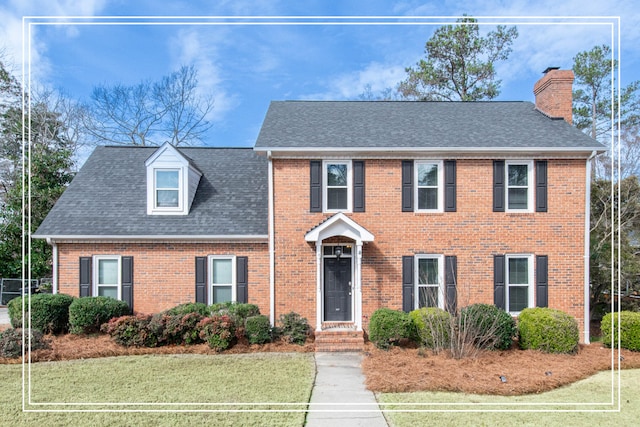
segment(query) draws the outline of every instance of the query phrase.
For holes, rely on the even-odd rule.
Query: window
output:
[[[351,211],[352,192],[351,161],[326,161],[323,163],[324,203],[324,212]]]
[[[164,169],[155,169],[155,208],[180,208],[180,170]]]
[[[436,212],[441,212],[443,203],[442,169],[442,162],[424,161],[415,162],[415,199],[417,202],[417,211]]]
[[[514,161],[512,162],[506,162],[506,179],[507,189],[506,194],[507,204],[507,211],[525,211],[530,212],[532,209],[532,196],[533,198],[532,184],[533,162],[520,162]]]
[[[533,257],[530,255],[506,255],[506,300],[507,304],[506,311],[516,314],[526,308],[533,307]]]
[[[110,297],[116,299],[121,299],[121,273],[120,256],[94,256],[95,289],[92,295]]]
[[[416,283],[415,302],[414,307],[418,308],[427,307],[436,307],[444,309],[444,293],[443,288],[444,284],[443,275],[443,257],[438,255],[418,255],[416,258],[418,268],[416,272],[417,276],[414,283]]]
[[[221,303],[225,302],[236,301],[236,288],[235,284],[236,280],[235,257],[210,256],[210,282],[211,288],[209,304]]]

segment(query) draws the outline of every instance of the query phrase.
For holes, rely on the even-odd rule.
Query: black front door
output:
[[[352,279],[351,264],[351,258],[324,258],[324,321],[351,321],[351,283]]]

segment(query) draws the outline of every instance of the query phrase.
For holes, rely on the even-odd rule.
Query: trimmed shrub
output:
[[[369,339],[377,348],[386,349],[393,345],[397,345],[401,339],[413,339],[415,335],[414,325],[409,314],[402,311],[394,310],[387,308],[382,308],[375,311],[371,316],[369,326]]]
[[[188,313],[171,315],[163,313],[153,315],[147,327],[152,335],[157,336],[158,345],[175,344],[180,345],[184,344],[189,345],[203,342],[199,336],[198,324],[205,317],[197,312],[186,312]]]
[[[533,349],[540,350],[547,353],[574,353],[578,350],[579,336],[579,328],[575,318],[564,312],[555,309],[538,307],[523,309],[518,318],[519,347],[523,349]]]
[[[11,358],[21,357],[22,353],[22,345],[23,333],[28,334],[25,337],[25,344],[29,341],[28,330],[10,328],[0,333],[0,357]],[[48,348],[48,343],[45,339],[43,333],[37,329],[30,329],[31,335],[31,350],[43,349]]]
[[[184,315],[190,313],[197,313],[204,317],[208,316],[210,313],[209,307],[203,303],[191,303],[187,303],[181,304],[165,311],[164,310],[164,314],[173,315]]]
[[[112,339],[112,340],[120,345],[128,347],[132,346],[139,347],[156,347],[159,343],[156,335],[152,333],[148,327],[151,319],[150,315],[133,315],[109,319],[108,323],[104,323],[101,327],[101,331],[107,333]]]
[[[513,339],[517,333],[515,322],[511,315],[505,311],[493,305],[487,304],[473,304],[461,309],[458,324],[458,342],[471,340],[478,349],[503,350],[509,349],[513,343]]]
[[[449,346],[449,337],[452,319],[450,313],[439,308],[433,307],[428,308],[424,307],[419,309],[411,311],[409,315],[411,318],[418,338],[422,346],[432,349],[437,352]]]
[[[245,322],[245,334],[250,344],[263,344],[272,341],[272,330],[268,316],[260,315],[254,316],[248,317]]]
[[[210,306],[210,315],[220,315],[227,314],[232,316],[237,326],[244,325],[245,320],[249,317],[259,315],[260,313],[258,306],[253,304],[243,303],[228,302],[224,303],[217,303]]]
[[[279,320],[280,327],[277,329],[277,334],[283,338],[286,342],[293,343],[300,345],[304,345],[305,342],[310,333],[310,328],[307,319],[300,316],[299,313],[291,312],[289,313],[280,315]]]
[[[619,312],[620,330],[620,347],[633,351],[640,351],[640,312],[622,311]],[[604,316],[601,323],[602,339],[603,344],[609,347],[612,345],[612,338],[614,348],[618,347],[618,312],[613,312]],[[612,329],[612,319],[613,321],[613,332]]]
[[[98,332],[102,324],[107,322],[112,318],[119,317],[130,314],[130,310],[126,302],[103,296],[97,296],[95,297],[84,297],[75,299],[69,307],[69,318],[70,332],[74,334],[91,333]]]
[[[65,294],[36,294],[31,296],[31,316],[29,316],[29,296],[25,296],[25,317],[27,324],[23,327],[28,327],[29,317],[31,317],[31,328],[39,330],[46,334],[49,333],[55,334],[67,332],[69,325],[69,307],[75,298]],[[22,328],[22,297],[18,297],[10,301],[8,305],[8,312],[10,317],[11,325],[15,328]]]
[[[235,325],[233,319],[228,315],[213,315],[215,316],[205,318],[200,321],[198,325],[199,333],[200,338],[209,344],[209,347],[217,351],[221,351],[226,349],[233,345],[235,338]]]

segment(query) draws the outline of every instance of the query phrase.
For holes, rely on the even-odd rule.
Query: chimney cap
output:
[[[561,68],[559,67],[547,67],[543,72],[543,74],[547,74],[549,72],[553,70],[557,70]]]

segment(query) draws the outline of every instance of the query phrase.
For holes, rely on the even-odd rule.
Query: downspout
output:
[[[594,150],[586,162],[586,175],[585,198],[585,229],[584,252],[584,338],[584,343],[589,345],[590,341],[590,223],[591,183],[592,161],[597,154]]]
[[[52,246],[52,294],[58,294],[58,248],[56,243],[51,239],[47,237],[46,242]]]
[[[268,165],[268,207],[269,225],[268,223],[269,231],[269,289],[270,295],[269,300],[270,306],[269,311],[270,315],[269,316],[271,325],[275,327],[275,262],[274,211],[274,190],[273,171],[272,156],[271,151],[267,151]]]

